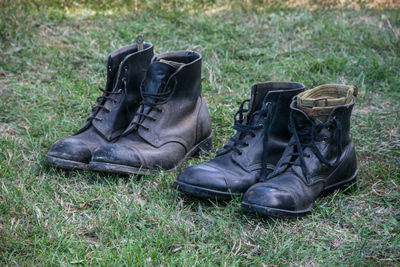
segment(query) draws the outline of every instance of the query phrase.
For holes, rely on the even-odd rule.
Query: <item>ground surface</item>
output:
[[[27,265],[116,264],[155,266],[194,265],[204,266],[261,265],[400,265],[400,131],[400,9],[359,9],[318,9],[314,6],[283,7],[275,4],[266,8],[259,4],[249,4],[241,7],[221,3],[209,7],[186,4],[158,4],[152,1],[118,7],[118,0],[111,10],[106,7],[107,1],[96,1],[103,4],[76,5],[71,1],[62,1],[38,7],[0,2],[0,258],[0,265]],[[203,54],[203,91],[212,116],[215,147],[210,155],[190,159],[185,166],[202,162],[212,158],[232,134],[233,114],[242,100],[249,97],[251,84],[256,82],[286,80],[303,82],[309,88],[325,83],[355,84],[361,89],[352,119],[352,130],[357,149],[360,172],[357,192],[349,195],[340,192],[316,201],[315,213],[303,219],[263,221],[255,217],[242,215],[238,199],[226,204],[193,200],[179,195],[172,186],[178,172],[170,174],[161,172],[155,177],[128,177],[75,171],[65,172],[42,165],[44,157],[53,142],[70,135],[80,127],[100,93],[96,88],[105,83],[105,55],[118,48],[131,43],[139,32],[154,44],[156,53],[185,49],[193,49]]]

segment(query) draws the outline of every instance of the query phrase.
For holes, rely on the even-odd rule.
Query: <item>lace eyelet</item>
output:
[[[128,71],[128,66],[124,66],[125,73],[126,72]]]
[[[328,142],[327,141],[327,137],[323,137],[321,141],[324,143]]]
[[[121,88],[116,92],[118,93],[122,93],[123,90]]]

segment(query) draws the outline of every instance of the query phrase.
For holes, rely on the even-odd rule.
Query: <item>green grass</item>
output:
[[[0,3],[0,265],[108,265],[179,266],[298,265],[308,266],[363,265],[395,266],[400,264],[400,48],[400,9],[354,10],[348,9],[310,10],[273,4],[267,7],[250,0],[241,6],[215,1],[211,6],[193,1],[180,5],[180,1],[171,2],[139,1],[136,7],[126,1],[114,1],[120,8],[109,9],[105,1],[74,5],[74,1],[54,1],[39,7],[20,4]],[[214,148],[210,155],[191,158],[184,166],[210,160],[232,134],[233,114],[242,100],[249,97],[251,84],[256,82],[286,80],[303,82],[309,88],[325,83],[355,84],[360,88],[351,128],[357,148],[360,172],[357,192],[350,194],[339,192],[317,201],[313,214],[302,219],[288,220],[263,220],[242,214],[239,199],[226,204],[194,200],[179,195],[172,186],[177,174],[160,172],[158,176],[128,177],[80,171],[65,172],[44,166],[43,159],[53,142],[74,133],[81,125],[100,93],[96,88],[105,83],[105,56],[113,50],[133,42],[139,32],[155,45],[155,53],[192,48],[203,55],[203,93],[208,103],[213,122]]]

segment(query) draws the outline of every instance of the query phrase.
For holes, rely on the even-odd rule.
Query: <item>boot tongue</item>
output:
[[[157,61],[151,64],[148,69],[144,83],[144,87],[142,89],[142,95],[145,100],[154,104],[156,100],[152,95],[156,95],[162,93],[166,91],[165,85],[171,75],[175,72],[176,68],[172,65]]]
[[[165,85],[172,74],[176,71],[177,67],[172,64],[168,64],[170,61],[155,61],[148,67],[147,71],[146,76],[143,81],[143,85],[141,88],[141,94],[143,99],[144,105],[140,106],[138,111],[139,113],[148,114],[151,110],[153,105],[159,100],[158,96],[162,95],[166,93],[167,89]],[[144,121],[146,117],[139,115],[135,115],[132,121],[138,123],[140,123]],[[128,128],[124,134],[127,134],[131,132],[133,128]],[[167,95],[163,96],[167,98]]]
[[[306,113],[307,115],[312,116],[323,122],[327,120],[332,109],[337,106],[346,105],[352,103],[354,100],[354,96],[357,96],[358,91],[356,86],[352,86],[333,84],[325,84],[304,92],[300,93],[297,98],[297,107]]]

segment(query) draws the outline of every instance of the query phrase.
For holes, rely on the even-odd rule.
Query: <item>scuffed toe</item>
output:
[[[88,146],[83,142],[79,140],[72,138],[68,138],[55,142],[48,153],[48,156],[73,161],[84,163],[88,163],[91,159],[92,154]]]
[[[254,205],[269,208],[287,210],[295,210],[295,201],[292,194],[288,192],[266,185],[260,184],[256,184],[250,188],[244,195],[243,202],[249,205]]]
[[[125,165],[138,168],[142,166],[142,162],[138,153],[138,152],[131,148],[127,147],[123,145],[115,144],[108,144],[99,148],[94,151],[92,161],[98,162],[118,164],[119,165]]]
[[[179,175],[177,181],[180,182],[198,187],[226,192],[228,192],[228,187],[224,173],[217,169],[207,165],[206,163],[201,165],[188,167]]]

